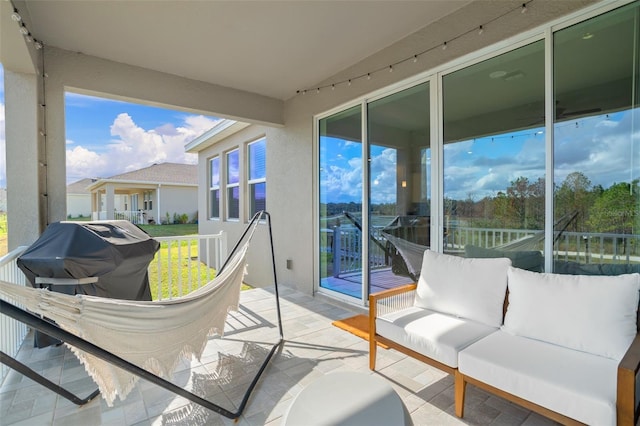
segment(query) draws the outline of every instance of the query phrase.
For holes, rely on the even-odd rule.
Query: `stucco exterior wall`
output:
[[[179,215],[184,214],[188,214],[188,222],[197,217],[198,201],[198,187],[182,187],[162,185],[159,190],[160,191],[159,204],[154,200],[153,210],[148,214],[152,217],[156,218],[156,212],[158,212],[161,221],[164,221],[168,212],[172,222],[175,213]]]
[[[67,194],[67,217],[76,218],[80,216],[87,217],[91,216],[91,194]]]
[[[240,185],[240,220],[224,220],[225,205],[221,206],[221,219],[210,219],[208,206],[209,200],[209,160],[216,155],[223,156],[232,149],[239,148],[240,152],[240,182],[246,182],[246,156],[246,144],[262,137],[272,129],[264,126],[254,125],[233,135],[222,142],[199,152],[198,171],[198,186],[199,190],[198,205],[198,221],[200,234],[215,234],[221,231],[227,233],[228,250],[231,250],[251,219],[248,215],[246,203],[246,186]],[[253,237],[248,254],[248,261],[247,274],[244,281],[248,284],[255,287],[265,287],[273,284],[273,276],[267,223],[260,223]],[[275,216],[280,214],[278,207],[270,201],[273,196],[284,189],[271,183],[270,179],[277,174],[275,167],[277,163],[269,158],[270,142],[267,136],[267,167],[266,171],[267,193],[267,210],[272,216],[272,221],[275,221]],[[274,230],[274,242],[276,261],[276,266],[285,265],[286,257],[280,249],[286,236]],[[278,282],[291,282],[288,276],[282,272],[287,269],[278,267]],[[221,168],[220,172],[222,180],[225,171]]]

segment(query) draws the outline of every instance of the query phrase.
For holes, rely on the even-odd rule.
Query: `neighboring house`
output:
[[[90,193],[91,211],[93,220],[106,219],[125,219],[137,224],[146,224],[151,223],[162,224],[178,222],[185,223],[197,220],[197,165],[170,163],[159,163],[148,167],[102,179],[97,179],[87,188]]]
[[[71,219],[83,217],[90,217],[92,212],[91,205],[91,192],[86,188],[98,179],[92,178],[85,178],[67,185],[67,217]]]

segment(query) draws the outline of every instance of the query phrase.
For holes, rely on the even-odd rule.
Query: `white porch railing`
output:
[[[589,233],[564,232],[554,248],[554,258],[585,263],[603,263],[626,264],[640,263],[640,234]],[[331,254],[332,269],[330,268],[328,273],[336,277],[351,273],[360,273],[362,268],[362,233],[353,226],[342,226],[321,230],[321,252],[327,254]],[[496,247],[519,241],[526,237],[540,236],[541,230],[533,230],[490,228],[452,227],[447,232],[444,243],[445,251],[463,253],[466,245],[474,245],[486,248]],[[370,255],[370,268],[373,269],[391,266],[391,260],[378,245],[373,243],[369,245]],[[543,250],[543,240],[532,238],[532,246],[527,250]],[[383,244],[387,242],[377,228],[371,232],[371,237]]]
[[[227,256],[227,235],[223,232],[211,235],[178,236],[172,237],[155,237],[162,244],[154,259],[149,266],[150,287],[155,300],[169,299],[187,294],[205,284],[214,278],[215,272],[221,267]]]
[[[148,224],[150,219],[156,221],[147,213],[143,211],[115,211],[114,214],[114,220],[127,220],[135,224]],[[99,211],[97,212],[92,212],[92,220],[107,220],[107,211]]]
[[[28,331],[26,325],[5,315],[0,315],[0,350],[11,357],[15,357]],[[16,260],[27,248],[27,246],[21,246],[0,258],[0,280],[18,284],[25,285],[27,281],[21,270],[17,267]],[[9,369],[6,365],[0,364],[1,367],[0,382],[3,380]]]

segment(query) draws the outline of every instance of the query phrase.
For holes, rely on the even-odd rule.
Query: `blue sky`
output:
[[[107,177],[149,166],[154,163],[169,162],[197,164],[197,155],[183,152],[185,144],[197,137],[215,125],[219,118],[186,113],[178,111],[75,94],[67,93],[65,97],[67,184],[84,178]],[[4,118],[4,80],[3,69],[0,64],[0,187],[6,187],[6,164]]]

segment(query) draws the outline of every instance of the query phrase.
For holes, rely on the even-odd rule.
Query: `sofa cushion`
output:
[[[548,274],[536,273],[510,267],[508,274],[509,278],[509,303],[503,329],[507,332],[618,360],[622,358],[637,333],[636,319],[640,286],[640,273],[615,276],[595,276]]]
[[[541,272],[543,268],[544,259],[541,252],[537,250],[532,250],[528,251],[524,250],[506,250],[490,248],[485,248],[467,244],[465,247],[465,257],[470,258],[500,258],[505,257],[511,259],[513,267],[519,268],[536,272]]]
[[[499,327],[503,321],[503,307],[507,284],[507,271],[511,263],[510,259],[504,258],[470,259],[426,250],[423,256],[423,262],[420,276],[417,287],[415,306],[469,319],[495,327]]]
[[[576,351],[559,346],[510,334],[503,331],[498,331],[462,350],[459,355],[459,371],[463,374],[584,423],[595,425],[616,425],[616,399],[617,361],[611,359]]]
[[[417,307],[411,307],[376,318],[376,333],[413,350],[430,358],[454,368],[458,366],[458,352],[468,345],[493,332],[498,329],[471,320],[467,320]]]

